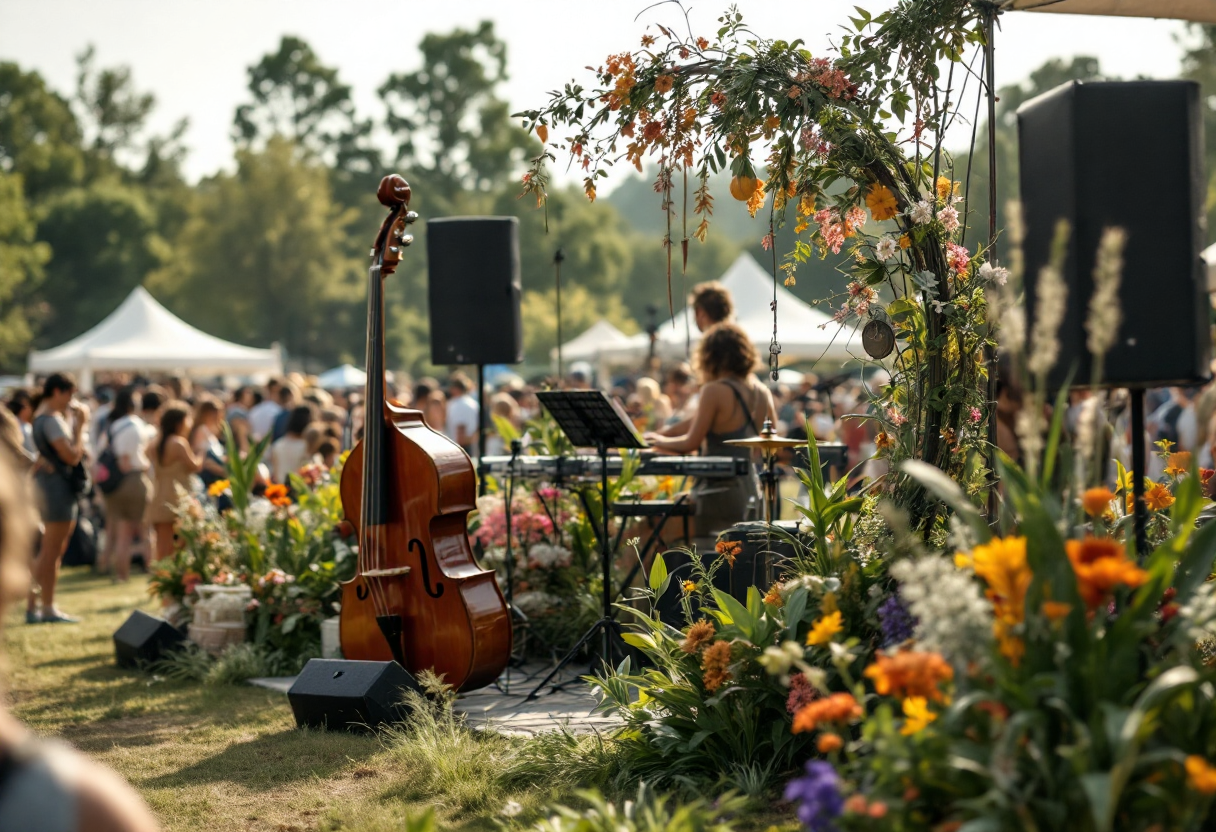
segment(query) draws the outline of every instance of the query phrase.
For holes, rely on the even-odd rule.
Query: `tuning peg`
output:
[[[417,220],[419,215],[413,211],[407,211],[404,216],[404,221],[408,224],[412,224]]]
[[[404,247],[411,245],[414,240],[414,235],[406,234],[401,236],[400,241],[401,245]]]

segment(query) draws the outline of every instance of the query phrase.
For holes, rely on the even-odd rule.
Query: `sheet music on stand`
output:
[[[537,397],[553,417],[561,429],[576,447],[617,448],[638,449],[647,447],[646,443],[622,408],[600,390],[575,390],[571,391],[545,391],[537,393]]]

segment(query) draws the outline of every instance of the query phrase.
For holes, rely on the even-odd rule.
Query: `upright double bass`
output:
[[[418,216],[407,208],[412,193],[404,178],[392,174],[381,181],[377,199],[390,210],[377,235],[368,280],[367,373],[364,436],[348,455],[339,488],[346,518],[358,535],[358,574],[341,588],[340,641],[346,659],[396,661],[413,673],[429,668],[459,690],[476,689],[495,680],[509,660],[512,634],[509,613],[493,572],[482,570],[475,561],[467,534],[467,514],[475,507],[476,477],[472,462],[461,447],[425,424],[421,413],[386,398],[383,282],[396,268],[412,238],[405,230]]]

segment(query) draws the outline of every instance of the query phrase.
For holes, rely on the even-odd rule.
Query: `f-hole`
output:
[[[361,601],[365,601],[369,595],[369,590],[365,583],[359,583],[356,587],[355,591],[356,593],[356,597]]]
[[[416,538],[410,540],[409,549],[412,552],[417,549],[422,572],[425,590],[430,597],[434,598],[438,598],[443,595],[445,588],[441,581],[432,588],[425,548],[421,540]]]

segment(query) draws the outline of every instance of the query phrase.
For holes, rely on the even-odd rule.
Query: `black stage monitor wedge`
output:
[[[428,290],[432,363],[436,365],[467,364],[516,364],[524,360],[520,306],[521,288],[518,220],[514,217],[451,217],[432,219],[427,222]]]
[[[402,703],[406,690],[419,691],[415,677],[395,662],[311,659],[288,691],[289,700],[298,727],[311,727],[337,731],[349,730],[366,731],[381,725],[403,721],[406,715]]]
[[[1085,318],[1093,288],[1093,271],[1099,242],[1105,228],[1120,227],[1127,233],[1120,293],[1122,321],[1114,347],[1104,360],[1102,384],[1113,387],[1146,387],[1199,382],[1209,378],[1210,343],[1205,273],[1200,253],[1206,241],[1204,153],[1199,84],[1187,81],[1070,82],[1028,102],[1018,109],[1021,198],[1025,225],[1025,276],[1028,317],[1033,317],[1036,278],[1048,259],[1057,220],[1066,219],[1072,228],[1063,276],[1069,292],[1061,333],[1061,357],[1051,375],[1051,385],[1058,388],[1075,362],[1074,384],[1089,384],[1092,360],[1086,348]]]
[[[159,659],[164,652],[180,645],[185,641],[185,635],[165,620],[137,610],[127,619],[113,635],[116,657],[116,662],[119,667],[133,668],[153,662]]]

